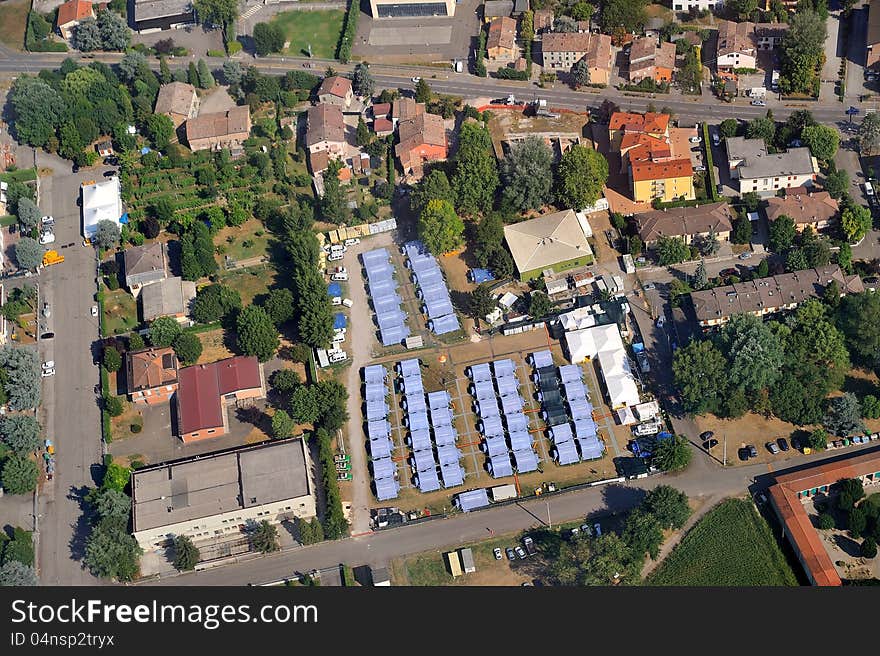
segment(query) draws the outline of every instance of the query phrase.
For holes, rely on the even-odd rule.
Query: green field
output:
[[[646,585],[669,586],[792,586],[798,585],[795,575],[774,538],[767,523],[755,510],[750,500],[730,499],[709,512],[685,537],[660,566],[646,581]]]
[[[218,273],[218,282],[236,289],[240,294],[244,306],[252,303],[254,298],[267,293],[274,282],[277,274],[274,268],[269,265],[261,265],[242,269]]]
[[[331,59],[335,58],[337,46],[342,28],[345,11],[340,10],[318,10],[314,11],[291,11],[279,13],[272,19],[271,23],[279,25],[284,32],[286,39],[291,44],[286,52],[292,55],[299,56],[308,55],[308,45],[311,44],[312,54],[315,58]]]

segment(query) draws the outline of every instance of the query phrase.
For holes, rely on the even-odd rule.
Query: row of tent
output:
[[[592,415],[593,408],[589,400],[589,395],[583,380],[583,370],[577,365],[554,366],[551,351],[545,350],[531,354],[530,360],[535,368],[533,379],[538,389],[538,397],[543,407],[542,415],[548,426],[548,434],[554,444],[551,453],[560,466],[603,457],[604,445],[598,437],[597,426]]]
[[[387,370],[381,365],[371,365],[364,368],[364,396],[366,407],[367,431],[373,476],[377,499],[381,502],[399,497],[400,487],[397,477],[397,468],[391,457],[393,448],[391,437],[391,428],[388,418],[390,409],[386,401],[389,391],[387,385]]]
[[[460,324],[453,308],[449,291],[436,258],[418,241],[411,241],[404,245],[403,250],[407,258],[406,266],[412,270],[413,280],[417,287],[416,294],[422,302],[422,309],[427,318],[428,327],[437,335],[453,332],[460,329]]]
[[[406,440],[413,452],[409,459],[414,476],[413,481],[420,491],[425,493],[464,484],[464,470],[460,463],[463,454],[456,446],[457,433],[454,427],[450,394],[444,390],[426,393],[424,389],[419,358],[414,358],[398,362],[396,369],[400,377],[399,385],[404,397],[402,404],[406,412],[404,422],[409,430]]]
[[[406,323],[407,314],[401,309],[402,300],[397,291],[398,284],[394,277],[394,268],[388,251],[382,247],[363,253],[361,257],[365,269],[369,292],[376,316],[376,322],[379,328],[381,342],[385,347],[399,344],[410,334],[410,330]]]
[[[495,478],[513,475],[514,466],[519,474],[538,470],[538,460],[529,430],[529,422],[524,412],[525,401],[520,394],[515,363],[510,359],[500,359],[489,363],[474,364],[466,369],[471,381],[469,390],[474,399],[474,409],[479,418],[477,426],[484,438],[481,448],[487,455],[486,469]]]

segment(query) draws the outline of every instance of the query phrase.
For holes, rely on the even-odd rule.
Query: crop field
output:
[[[698,522],[653,574],[646,581],[646,585],[671,586],[793,586],[798,585],[795,575],[774,538],[767,523],[755,510],[750,501],[739,499],[731,499],[722,503]]]

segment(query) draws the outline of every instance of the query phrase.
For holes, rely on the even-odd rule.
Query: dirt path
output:
[[[657,561],[648,559],[642,569],[641,576],[643,580],[661,564],[687,533],[708,511],[712,509],[721,501],[726,497],[723,495],[711,496],[697,499],[697,507],[682,529],[678,531],[661,545]],[[692,497],[691,502],[695,501]]]

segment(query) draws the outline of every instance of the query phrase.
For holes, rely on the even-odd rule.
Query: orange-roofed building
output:
[[[841,579],[804,507],[804,503],[816,496],[823,497],[828,495],[832,485],[841,480],[851,478],[859,479],[868,488],[880,484],[880,453],[864,453],[833,462],[828,462],[794,472],[776,476],[776,484],[768,489],[771,505],[783,524],[784,532],[812,584],[819,586],[841,586]]]
[[[84,19],[90,17],[94,18],[95,14],[93,4],[87,0],[69,0],[58,7],[57,17],[56,21],[57,27],[62,37],[67,40],[71,39],[73,30]]]
[[[426,162],[445,160],[448,155],[448,145],[444,123],[442,117],[424,112],[424,104],[420,103],[415,105],[422,109],[411,118],[401,119],[398,125],[399,142],[394,148],[405,176],[412,180],[419,180],[424,173],[423,166]]]

